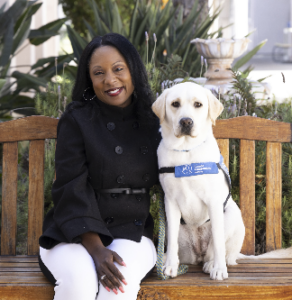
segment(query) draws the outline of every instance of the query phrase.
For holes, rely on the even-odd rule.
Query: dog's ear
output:
[[[160,120],[160,124],[162,123],[165,117],[166,109],[165,105],[166,99],[167,90],[164,90],[163,92],[156,100],[152,105],[152,109],[153,111],[157,116]]]
[[[211,91],[206,89],[206,92],[208,100],[208,110],[209,116],[211,120],[213,125],[215,125],[215,122],[217,118],[221,113],[223,111],[224,107],[220,101],[213,95]]]

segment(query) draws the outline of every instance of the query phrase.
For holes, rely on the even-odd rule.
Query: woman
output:
[[[156,251],[152,241],[153,221],[149,213],[149,188],[158,182],[158,171],[156,151],[161,138],[158,131],[159,123],[151,110],[152,96],[144,66],[138,53],[132,44],[121,35],[112,33],[104,36],[94,38],[84,50],[80,60],[76,81],[73,91],[73,101],[67,108],[58,125],[56,156],[56,178],[52,191],[54,207],[47,215],[44,222],[43,234],[40,238],[40,265],[43,272],[51,282],[55,284],[55,300],[136,299],[141,281],[152,269],[156,262]]]

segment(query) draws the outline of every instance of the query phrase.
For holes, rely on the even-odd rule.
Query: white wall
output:
[[[242,38],[247,35],[249,31],[248,20],[248,0],[209,0],[209,4],[211,8],[211,13],[213,13],[217,8],[221,8],[221,12],[219,16],[215,21],[212,27],[211,32],[217,31],[220,27],[228,27],[223,30],[223,38]]]
[[[249,0],[249,4],[250,30],[256,29],[256,32],[250,37],[252,41],[254,46],[261,42],[263,39],[268,39],[267,44],[261,49],[259,53],[264,54],[271,55],[273,47],[276,43],[283,43],[284,39],[283,30],[287,25],[290,19],[291,10],[290,8],[291,4],[291,0]]]
[[[283,31],[290,21],[292,27],[292,0],[209,0],[209,4],[214,6],[215,8],[219,6],[223,9],[218,19],[213,26],[211,31],[217,30],[220,26],[224,27],[230,24],[233,24],[222,32],[225,38],[241,38],[251,31],[256,30],[250,37],[251,41],[249,48],[253,48],[263,40],[268,39],[267,43],[258,53],[270,55],[275,44],[284,42],[284,36]]]

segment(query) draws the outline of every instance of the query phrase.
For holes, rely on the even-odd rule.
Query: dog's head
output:
[[[170,88],[165,90],[153,104],[152,109],[159,118],[162,128],[164,124],[168,127],[172,127],[175,136],[179,138],[183,136],[197,137],[202,130],[208,123],[214,125],[217,118],[223,110],[223,106],[220,102],[209,90],[191,82],[184,83],[178,84]]]

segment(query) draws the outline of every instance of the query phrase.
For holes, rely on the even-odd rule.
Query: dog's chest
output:
[[[201,225],[209,218],[208,211],[208,199],[216,197],[216,193],[218,190],[220,183],[225,185],[224,176],[221,172],[217,174],[208,174],[193,176],[176,178],[174,173],[166,173],[160,175],[160,181],[167,197],[166,201],[176,201],[179,207],[183,218],[187,224]],[[214,145],[206,145],[197,151],[187,152],[165,151],[162,144],[158,151],[159,163],[159,167],[174,167],[188,165],[193,163],[210,162],[219,162],[220,153],[217,144]]]
[[[201,176],[197,176],[197,178],[175,178],[173,174],[167,174],[160,177],[161,183],[166,195],[166,201],[175,201],[180,209],[182,216],[184,220],[187,224],[200,225],[202,224],[209,218],[208,213],[208,207],[206,204],[205,200],[208,196],[208,190],[205,188],[208,183],[208,178]]]

